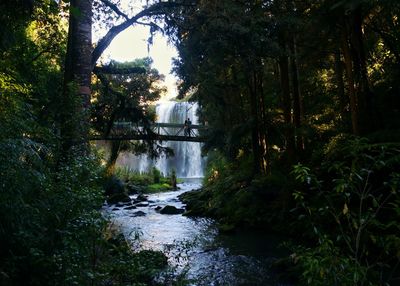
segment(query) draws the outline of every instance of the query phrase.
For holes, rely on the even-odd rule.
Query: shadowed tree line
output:
[[[136,15],[123,14],[111,1],[74,0],[68,1],[40,0],[1,0],[0,5],[0,197],[0,285],[133,285],[150,285],[155,274],[166,266],[166,258],[162,253],[150,251],[133,253],[125,240],[100,213],[104,198],[103,189],[109,179],[107,171],[102,165],[101,158],[88,142],[89,134],[94,132],[106,134],[115,120],[129,119],[135,122],[150,122],[155,119],[148,102],[158,98],[165,89],[159,86],[163,77],[151,67],[151,59],[142,59],[127,63],[107,62],[100,64],[99,58],[114,37],[133,24],[153,25],[150,17],[165,13],[167,8],[177,4],[143,2],[143,10]],[[155,156],[164,151],[154,141],[141,144],[121,143],[114,147],[116,154],[123,148]],[[97,44],[92,44],[92,28],[95,24],[102,27],[106,33]],[[114,154],[109,160],[110,170],[116,158]]]
[[[146,101],[156,99],[163,90],[153,88],[161,78],[146,59],[128,63],[101,63],[101,55],[116,36],[132,25],[147,25],[152,33],[165,32],[176,45],[180,55],[175,64],[175,71],[181,78],[181,98],[188,94],[201,105],[199,117],[209,125],[204,151],[210,155],[204,191],[188,195],[191,213],[219,218],[224,230],[251,227],[278,230],[293,237],[291,258],[281,265],[286,270],[294,270],[297,283],[308,285],[395,285],[399,278],[399,172],[400,168],[399,123],[399,42],[398,1],[350,0],[298,1],[294,0],[256,1],[144,1],[141,11],[119,9],[119,1],[99,0],[51,1],[5,0],[0,2],[0,125],[1,221],[0,226],[0,283],[6,285],[119,285],[134,282],[150,283],[150,275],[165,262],[156,254],[132,255],[122,241],[108,238],[106,223],[98,211],[102,203],[102,188],[105,182],[105,171],[88,142],[90,132],[107,133],[115,120],[127,118],[145,124],[155,118]],[[147,152],[154,156],[163,151],[154,141],[141,144],[115,143],[108,165],[110,171],[119,151],[128,148],[137,152]],[[98,42],[92,44],[92,26],[107,30]]]
[[[182,79],[181,96],[190,91],[203,107],[201,116],[211,124],[215,131],[210,139],[210,147],[225,145],[221,150],[225,150],[231,158],[236,157],[240,150],[254,154],[254,172],[269,173],[276,156],[290,164],[309,155],[313,150],[317,141],[323,142],[338,133],[344,133],[366,136],[378,132],[397,131],[399,126],[396,78],[398,74],[397,48],[399,39],[397,17],[399,6],[396,1],[287,1],[219,1],[215,3],[199,0],[195,8],[183,9],[168,17],[169,32],[177,44],[181,58],[176,61],[176,72]]]
[[[175,70],[181,79],[181,98],[189,95],[200,104],[200,118],[209,124],[208,140],[204,148],[209,154],[208,172],[202,192],[187,195],[188,206],[193,214],[207,215],[219,218],[224,229],[252,227],[277,230],[293,236],[295,242],[289,247],[293,252],[290,269],[295,269],[302,285],[395,285],[399,278],[399,163],[400,92],[397,80],[399,75],[398,54],[400,39],[398,15],[400,8],[399,1],[339,0],[301,1],[292,0],[254,1],[221,0],[217,1],[197,1],[196,6],[177,9],[166,17],[169,35],[177,45],[180,57],[175,62]]]

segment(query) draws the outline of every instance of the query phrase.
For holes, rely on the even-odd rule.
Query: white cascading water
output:
[[[155,161],[154,160],[150,160],[146,154],[138,156],[132,154],[124,153],[119,156],[117,163],[120,166],[124,166],[142,173],[147,172],[154,166],[158,169],[165,175],[171,174],[173,168],[176,172],[177,177],[182,178],[199,178],[204,176],[204,165],[205,159],[201,155],[201,143],[193,142],[167,141],[162,144],[174,150],[174,156],[167,158],[164,155]],[[156,108],[157,122],[162,123],[171,123],[184,124],[185,119],[190,118],[193,124],[198,124],[198,119],[196,114],[198,107],[198,103],[178,102],[170,101],[159,103]]]

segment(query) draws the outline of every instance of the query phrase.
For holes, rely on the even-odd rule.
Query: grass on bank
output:
[[[138,187],[142,193],[152,193],[172,191],[177,189],[177,184],[182,182],[182,179],[177,178],[175,170],[172,170],[170,174],[165,175],[156,168],[154,166],[150,172],[139,172],[126,167],[118,167],[115,172],[115,176],[121,180],[127,185],[132,185]]]

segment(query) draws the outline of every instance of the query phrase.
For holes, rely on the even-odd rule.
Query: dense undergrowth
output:
[[[101,207],[104,202],[105,171],[99,158],[94,151],[89,155],[82,156],[80,150],[71,150],[68,157],[61,159],[60,143],[53,120],[54,113],[44,113],[40,107],[46,96],[53,100],[57,95],[47,82],[50,78],[56,83],[60,81],[59,73],[49,69],[40,79],[25,78],[29,76],[8,67],[7,72],[0,72],[0,166],[0,285],[10,286],[19,285],[145,285],[150,284],[155,273],[166,266],[166,257],[158,252],[144,252],[134,253],[123,238],[117,232],[110,236],[109,221],[101,214]],[[37,67],[33,65],[30,75],[38,75]],[[40,99],[32,99],[40,94]]]
[[[0,285],[146,285],[151,282],[155,273],[166,266],[166,257],[161,253],[150,251],[134,253],[121,234],[109,231],[109,223],[100,212],[104,199],[103,194],[104,172],[97,157],[83,158],[75,156],[68,161],[68,165],[58,166],[56,172],[52,163],[50,149],[44,145],[21,139],[22,140],[1,140],[0,145],[0,171],[2,179],[0,197],[2,206],[0,210],[1,221],[0,236],[1,245],[0,266],[1,274]]]
[[[153,167],[151,172],[141,172],[133,171],[128,168],[119,167],[116,168],[115,177],[122,181],[126,188],[128,192],[153,193],[169,191],[177,189],[177,183],[181,182],[181,180],[177,178],[175,170],[173,170],[169,176],[166,176],[160,172],[157,168]]]
[[[221,230],[231,230],[235,228],[258,228],[279,231],[281,227],[273,222],[284,220],[293,204],[290,202],[291,190],[295,184],[282,173],[277,171],[269,176],[259,175],[253,176],[251,168],[251,159],[242,158],[237,164],[229,163],[219,153],[211,153],[208,159],[208,167],[201,192],[195,191],[183,194],[181,198],[187,205],[187,215],[204,215],[216,218],[220,221]]]
[[[291,225],[303,234],[303,244],[293,247],[295,260],[301,271],[303,280],[312,285],[357,285],[395,285],[399,278],[400,272],[399,266],[400,232],[399,224],[400,218],[400,143],[372,143],[364,138],[337,136],[324,148],[319,169],[315,164],[309,168],[300,164],[294,166],[293,174],[301,183],[293,192],[297,205],[293,212],[297,221]]]
[[[317,150],[307,164],[296,164],[290,173],[274,173],[268,176],[251,176],[251,172],[246,172],[246,160],[240,160],[241,164],[236,166],[228,163],[217,155],[211,161],[203,189],[199,192],[186,193],[182,197],[188,204],[188,215],[206,215],[219,219],[222,231],[233,231],[238,228],[250,227],[279,232],[287,235],[288,239],[285,245],[292,251],[289,267],[296,270],[299,279],[298,283],[308,285],[395,285],[400,275],[399,262],[400,236],[399,238],[400,204],[399,186],[400,182],[400,143],[374,143],[365,138],[341,135],[335,137],[321,150]]]

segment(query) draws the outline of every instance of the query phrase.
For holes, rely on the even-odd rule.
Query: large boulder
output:
[[[105,193],[108,197],[109,196],[116,194],[123,193],[125,192],[124,183],[118,178],[114,176],[111,176],[107,181],[104,187],[105,189]]]
[[[170,215],[176,214],[180,214],[184,213],[184,211],[186,210],[177,208],[174,206],[166,205],[168,206],[163,207],[160,211],[161,214],[172,214]]]
[[[148,200],[148,197],[142,194],[139,194],[136,198],[135,200],[138,202],[143,202]]]
[[[132,195],[135,194],[139,194],[143,192],[144,188],[140,186],[134,185],[130,183],[129,182],[126,186],[126,187],[128,194]]]
[[[107,201],[110,204],[115,204],[123,202],[124,203],[130,203],[131,201],[131,199],[127,194],[123,193],[117,193],[108,196]]]
[[[142,211],[139,211],[135,212],[130,216],[135,217],[139,217],[146,216],[146,213]]]
[[[138,207],[148,207],[149,205],[149,203],[147,202],[138,202],[140,203],[136,203],[135,206]]]
[[[111,176],[107,181],[105,185],[105,192],[107,199],[108,204],[119,204],[119,206],[123,206],[122,205],[127,203],[131,203],[131,199],[127,193],[126,193],[123,181],[122,181],[118,178],[115,176]]]

